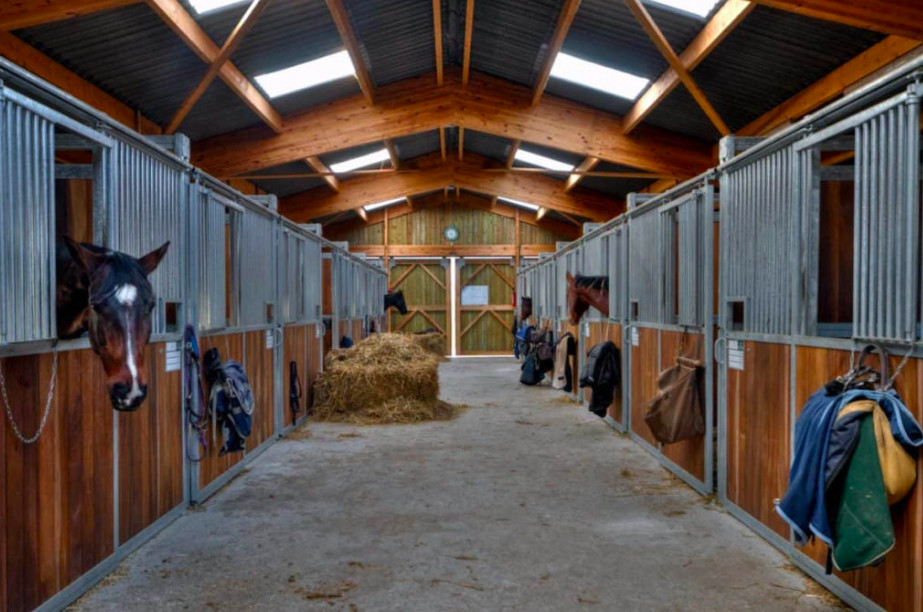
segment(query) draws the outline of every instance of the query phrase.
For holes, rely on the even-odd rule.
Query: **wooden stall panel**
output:
[[[305,373],[302,378],[302,382],[304,393],[303,404],[308,411],[313,404],[313,388],[318,375],[322,370],[322,360],[319,352],[323,340],[316,336],[316,325],[308,325],[306,328],[307,332],[306,349],[307,351]]]
[[[596,321],[589,323],[590,336],[585,338],[585,350],[578,357],[579,370],[575,373],[575,378],[579,378],[580,373],[586,361],[587,354],[592,347],[607,340],[611,341],[622,351],[622,329],[620,325]],[[618,422],[622,421],[622,401],[621,390],[617,389],[615,393],[615,399],[606,412],[608,416]],[[584,389],[583,394],[585,401],[589,402],[591,395],[591,389]],[[623,373],[623,385],[628,373]]]
[[[556,328],[557,330],[555,337],[556,341],[568,333],[573,334],[575,341],[579,341],[579,326],[572,325],[567,321],[559,321]],[[574,374],[574,388],[573,393],[579,395],[579,387],[578,383],[580,368],[582,363],[578,344],[577,354],[571,357],[571,367]]]
[[[920,610],[923,605],[921,594],[923,587],[923,488],[918,483],[906,499],[892,507],[892,519],[897,543],[881,565],[847,573],[836,572],[837,576],[886,610]],[[796,407],[799,414],[811,394],[832,378],[849,370],[850,352],[799,346],[797,353]],[[923,422],[923,366],[919,360],[911,360],[897,380],[895,387],[919,421]],[[826,546],[815,542],[805,547],[804,551],[822,567],[826,558]],[[891,357],[891,372],[897,367],[901,357]],[[923,461],[922,457],[918,462],[918,478],[922,476]]]
[[[251,434],[247,441],[247,448],[250,452],[274,435],[275,410],[274,405],[274,357],[272,348],[267,348],[266,331],[255,331],[246,333],[245,344],[246,359],[244,366],[251,385],[255,401]]]
[[[229,453],[220,458],[218,454],[223,442],[220,430],[213,433],[209,428],[208,437],[209,448],[204,451],[199,444],[195,452],[202,454],[202,460],[198,462],[199,476],[199,487],[203,488],[226,472],[242,458],[242,453]],[[218,348],[222,360],[231,359],[244,364],[243,339],[242,334],[224,334],[200,338],[200,351],[203,356],[210,348]],[[202,381],[206,397],[208,397],[209,387],[203,372]]]
[[[146,352],[146,361],[148,373],[148,396],[144,404],[134,413],[118,413],[119,429],[119,542],[125,542],[171,510],[183,502],[183,457],[182,436],[183,418],[181,370],[166,372],[166,344],[148,345]]]
[[[654,397],[657,391],[656,384],[659,372],[658,354],[659,344],[659,329],[637,328],[638,346],[631,345],[631,431],[656,447],[657,443],[644,420],[645,410],[645,404]]]
[[[782,497],[787,489],[792,426],[790,416],[790,349],[784,345],[750,342],[744,344],[744,370],[728,369],[727,384],[727,495],[729,500],[786,539],[790,534],[787,525],[775,511],[774,500]]]
[[[99,359],[89,349],[59,353],[56,387],[47,427],[36,444],[25,447],[15,438],[9,425],[4,423],[0,443],[0,608],[12,611],[33,609],[111,554],[114,548],[113,411],[105,385],[105,376]],[[52,354],[1,359],[13,416],[26,435],[32,435],[38,429],[51,379]]]
[[[357,343],[362,340],[365,336],[363,330],[363,322],[360,318],[352,321],[351,326],[351,336],[354,343]]]
[[[622,398],[621,388],[616,391],[614,400],[608,409],[608,415],[616,421],[621,423],[623,418],[623,396]],[[608,339],[614,343],[619,349],[620,355],[624,348],[622,325],[612,324],[609,327]],[[622,385],[624,385],[628,374],[622,371]]]
[[[701,360],[704,364],[704,335],[695,333],[684,334],[683,332],[663,330],[661,334],[661,372],[674,364],[676,355],[682,355]],[[695,438],[668,445],[662,445],[661,453],[701,481],[705,481],[705,461],[706,439],[704,435]],[[701,391],[701,397],[704,404],[705,396],[703,379]],[[711,406],[705,406],[706,415],[713,412]]]
[[[279,429],[295,424],[296,416],[292,412],[289,399],[289,391],[291,387],[291,362],[295,363],[303,394],[300,404],[302,412],[297,415],[298,419],[304,415],[305,406],[310,406],[309,389],[311,379],[308,351],[308,333],[313,337],[314,331],[313,326],[291,326],[283,329],[283,400],[282,421]]]

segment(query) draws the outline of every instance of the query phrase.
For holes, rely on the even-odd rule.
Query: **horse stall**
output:
[[[182,377],[177,345],[189,315],[186,225],[190,167],[185,159],[188,141],[181,136],[158,139],[161,146],[128,131],[60,91],[5,63],[0,64],[0,349],[0,386],[7,422],[0,441],[0,607],[9,610],[61,607],[111,570],[115,563],[180,514],[188,498],[183,450]],[[76,263],[58,265],[66,237],[141,256],[170,240],[169,251],[149,280],[156,300],[132,284],[132,293],[90,294],[99,322],[91,328],[107,335],[99,342],[109,364],[128,358],[132,401],[146,392],[146,403],[136,412],[112,410],[137,406],[122,402],[117,383],[106,388],[111,377],[85,337],[79,337],[79,324],[65,309],[70,297],[84,290],[68,276]],[[134,314],[149,302],[151,335],[146,348],[131,346],[132,333],[145,334],[126,317],[122,332],[111,331],[107,311],[113,298]],[[109,333],[128,337],[127,348],[112,347]],[[89,259],[99,255],[77,246],[74,251]]]
[[[863,345],[875,342],[890,349],[894,386],[918,420],[923,418],[923,395],[919,383],[923,369],[920,347],[920,83],[896,77],[879,81],[770,139],[759,141],[724,139],[721,172],[721,224],[719,374],[719,497],[732,513],[793,558],[795,563],[849,604],[860,609],[919,610],[923,588],[923,488],[918,483],[905,499],[890,508],[897,544],[880,565],[846,573],[824,574],[825,548],[820,542],[795,547],[789,526],[775,511],[775,502],[786,493],[796,421],[809,396],[827,382],[849,371]]]
[[[627,366],[622,373],[630,436],[655,455],[671,471],[701,493],[709,494],[713,488],[714,363],[712,357],[714,335],[713,316],[713,241],[715,194],[710,180],[706,177],[695,179],[654,198],[629,197],[629,210],[624,214],[627,227],[627,279],[625,335]],[[703,367],[705,434],[671,444],[659,444],[644,420],[647,403],[656,396],[659,373],[672,366],[680,356],[700,362]]]

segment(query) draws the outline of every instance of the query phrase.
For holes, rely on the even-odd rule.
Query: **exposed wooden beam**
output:
[[[259,126],[236,131],[195,143],[193,150],[195,163],[217,177],[229,177],[328,152],[437,129],[449,125],[457,125],[507,138],[535,142],[633,168],[686,178],[696,175],[713,163],[710,144],[644,125],[628,136],[622,135],[620,117],[546,94],[538,106],[531,106],[531,89],[504,80],[473,73],[466,88],[461,86],[459,72],[446,70],[446,85],[433,88],[433,75],[426,75],[383,86],[376,91],[377,104],[370,107],[361,95],[338,100],[286,117],[284,133],[272,136]]]
[[[135,110],[53,60],[11,33],[0,31],[0,55],[29,71],[87,104],[107,114],[115,120],[137,131],[148,134],[159,134],[162,130],[157,124],[143,117]]]
[[[464,127],[459,126],[458,131],[458,157],[459,161],[462,161],[464,156]]]
[[[189,94],[171,119],[166,129],[166,134],[172,134],[178,129],[182,122],[208,88],[221,69],[229,59],[252,28],[268,4],[270,0],[253,0],[222,46],[217,57],[210,64],[205,74],[197,85]]]
[[[391,139],[385,139],[384,142],[385,147],[388,152],[392,168],[396,170],[400,169],[400,159],[397,153],[396,147]]]
[[[434,31],[435,57],[436,71],[436,77],[437,85],[441,86],[443,83],[443,50],[442,29],[441,0],[432,0],[432,4]]]
[[[701,63],[737,26],[755,8],[755,4],[746,0],[728,0],[679,56],[680,61],[687,71],[691,71]],[[668,68],[645,92],[636,102],[624,119],[624,133],[629,133],[647,117],[681,82],[679,76],[673,68]]]
[[[730,130],[717,111],[708,100],[704,93],[696,83],[675,52],[640,0],[625,0],[627,5],[657,48],[670,65],[700,107],[722,136],[730,135]]]
[[[466,86],[468,83],[470,74],[471,54],[474,20],[474,8],[475,0],[466,0],[465,36],[464,39],[462,84]]]
[[[351,25],[348,14],[342,0],[326,0],[328,9],[340,35],[341,40],[349,55],[355,70],[357,79],[361,90],[368,104],[375,104],[374,87],[368,69],[363,59],[359,41]]]
[[[503,196],[590,218],[599,221],[607,220],[624,210],[624,203],[595,192],[585,191],[564,193],[561,182],[546,176],[533,174],[521,175],[507,175],[485,171],[483,166],[491,161],[469,152],[463,162],[442,163],[438,153],[417,159],[416,164],[426,172],[409,174],[365,175],[340,184],[340,192],[336,194],[319,194],[311,190],[280,199],[280,211],[300,223],[343,210],[352,210],[369,203],[441,190],[450,185],[477,193]]]
[[[220,49],[177,0],[146,0],[148,5],[201,60],[210,65],[220,56]],[[275,132],[279,133],[283,132],[283,121],[279,114],[254,86],[232,62],[226,61],[219,70],[218,76],[255,114]]]
[[[779,127],[799,119],[812,111],[842,95],[844,91],[870,75],[923,45],[920,41],[912,40],[892,35],[875,45],[803,90],[780,105],[766,113],[737,132],[740,136],[749,136],[764,135]]]
[[[365,207],[360,207],[356,209],[356,211],[358,215],[365,223],[369,223],[369,217],[368,212],[363,208]]]
[[[814,18],[826,20],[892,35],[923,40],[923,4],[918,0],[754,0],[756,3]]]
[[[332,190],[338,193],[340,189],[338,177],[333,173],[329,169],[318,156],[310,156],[305,159],[305,161],[309,166],[322,175],[322,177]]]
[[[506,169],[512,169],[514,164],[516,155],[521,145],[521,140],[516,139],[512,141],[509,151],[506,158],[505,165]]]
[[[447,157],[447,152],[445,131],[445,127],[439,126],[439,136],[441,155],[443,161],[446,161]]]
[[[515,245],[509,244],[459,245],[389,245],[388,250],[390,257],[446,257],[450,256],[471,257],[484,257],[495,256],[514,257],[517,249]],[[521,255],[527,257],[555,251],[555,245],[541,244],[523,244],[521,248]],[[384,245],[354,245],[350,244],[350,251],[363,253],[370,257],[383,257]]]
[[[565,192],[568,192],[576,186],[588,172],[592,171],[599,162],[599,158],[591,156],[587,156],[577,167],[574,172],[569,175],[565,183]]]
[[[581,0],[565,0],[560,12],[555,28],[546,50],[536,81],[533,91],[532,104],[538,104],[547,84],[553,65],[564,43],[572,23],[581,4]]]
[[[539,220],[543,219],[546,215],[548,211],[548,209],[544,207],[540,207],[537,212],[536,215],[537,220]]]
[[[5,31],[15,30],[68,19],[139,3],[143,0],[4,0],[0,5],[0,30]]]

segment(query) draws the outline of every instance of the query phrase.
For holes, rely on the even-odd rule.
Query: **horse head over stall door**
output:
[[[137,409],[146,398],[145,348],[151,336],[151,314],[157,302],[148,277],[157,267],[167,251],[169,242],[139,258],[86,243],[78,243],[65,235],[64,245],[57,248],[57,277],[56,298],[57,324],[60,338],[75,338],[87,331],[92,348],[102,361],[107,377],[107,386],[112,404],[116,410],[129,411]]]
[[[597,308],[607,319],[609,315],[609,278],[605,276],[582,276],[578,273],[575,277],[568,272],[566,276],[567,282],[567,304],[570,323],[575,326],[590,307]]]
[[[398,291],[384,293],[384,307],[385,311],[392,307],[396,308],[401,315],[406,315],[408,311],[404,297],[403,290],[396,290]]]

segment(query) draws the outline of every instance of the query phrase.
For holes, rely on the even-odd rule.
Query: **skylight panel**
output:
[[[347,51],[344,50],[333,54],[276,71],[256,76],[255,80],[270,98],[275,98],[286,94],[316,86],[350,76],[355,76],[355,70]]]
[[[574,170],[575,166],[570,164],[565,163],[543,155],[527,151],[520,148],[516,152],[514,158],[519,161],[544,168],[549,170],[569,172]]]
[[[649,83],[649,79],[644,78],[575,57],[559,51],[551,72],[551,76],[592,88],[616,96],[630,100],[635,100]]]
[[[334,164],[330,166],[331,171],[337,174],[344,173],[386,161],[390,161],[390,156],[387,149],[383,149]]]
[[[248,0],[189,0],[190,4],[197,14],[201,15],[207,13],[223,9],[246,2]]]
[[[508,198],[502,197],[498,197],[499,200],[528,210],[535,211],[539,211],[539,206],[528,203]]]
[[[401,202],[406,199],[402,197],[398,197],[400,198],[396,198],[376,203],[363,206],[363,207],[366,212],[370,212],[379,209]]]
[[[691,14],[703,18],[710,14],[713,9],[721,0],[644,0],[645,3],[669,7],[681,12]]]

